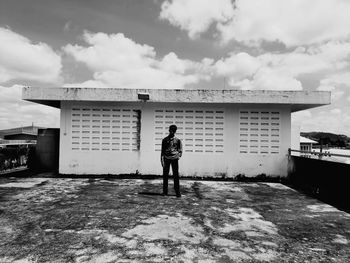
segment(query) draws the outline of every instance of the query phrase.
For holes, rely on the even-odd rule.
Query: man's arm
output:
[[[164,166],[164,159],[165,147],[165,143],[163,138],[162,143],[161,150],[161,154],[160,159],[162,167]]]
[[[182,150],[183,152],[182,143],[180,139],[178,141],[178,147],[179,157],[182,157]]]

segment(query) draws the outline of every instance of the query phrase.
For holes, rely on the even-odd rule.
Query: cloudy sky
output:
[[[33,124],[49,127],[59,127],[59,113],[57,109],[21,101],[21,86],[40,86],[44,87],[71,86],[124,88],[213,89],[323,90],[332,91],[332,105],[293,114],[293,123],[300,126],[302,131],[327,131],[350,135],[350,1],[346,0],[235,0],[100,0],[0,0],[0,129]]]

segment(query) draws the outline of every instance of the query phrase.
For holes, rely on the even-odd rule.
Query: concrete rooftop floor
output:
[[[157,195],[162,189],[162,180],[118,179],[112,180],[98,179],[38,178],[0,178],[0,262],[201,262],[350,262],[350,215],[277,183],[248,183],[181,180],[183,198]]]

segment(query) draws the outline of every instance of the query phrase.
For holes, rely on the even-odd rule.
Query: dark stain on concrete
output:
[[[24,259],[34,262],[87,262],[99,259],[103,262],[155,262],[195,262],[206,259],[220,262],[350,262],[350,231],[350,215],[279,184],[258,183],[182,181],[182,198],[140,195],[139,192],[160,192],[162,187],[161,180],[134,180],[74,179],[64,178],[56,179],[48,178],[28,188],[10,187],[2,187],[9,183],[17,183],[24,187],[28,179],[0,179],[0,263]],[[189,233],[179,225],[176,232],[185,234],[189,240],[156,239],[151,241],[144,238],[141,234],[132,238],[123,236],[128,230],[150,225],[162,215],[174,220],[182,220],[193,226],[194,230]],[[197,235],[202,236],[199,245],[188,242]],[[163,225],[154,235],[168,227]]]

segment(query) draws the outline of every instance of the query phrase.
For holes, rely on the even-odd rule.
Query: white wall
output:
[[[62,101],[61,108],[60,151],[60,160],[59,173],[64,174],[129,174],[138,171],[142,174],[162,174],[162,169],[160,165],[160,151],[155,151],[154,140],[154,110],[161,108],[184,109],[201,109],[205,108],[225,110],[224,137],[224,154],[208,153],[184,153],[180,163],[180,175],[185,176],[190,176],[233,177],[239,174],[252,177],[261,174],[265,174],[269,176],[287,176],[287,155],[291,140],[290,110],[288,106],[245,105],[231,104],[201,104],[191,105],[187,103],[175,104],[141,102],[137,103],[109,103],[87,102],[74,102],[74,105],[115,105],[130,106],[141,110],[141,134],[140,151],[127,152],[111,151],[71,151],[71,114],[72,102]],[[269,110],[273,109],[281,112],[280,154],[243,154],[239,152],[239,111],[245,109]]]
[[[300,126],[296,125],[292,125],[291,134],[291,149],[296,150],[300,150]],[[293,152],[292,154],[295,156],[300,156],[300,153],[298,152]]]
[[[73,107],[81,105],[95,105],[97,106],[106,105],[106,103],[84,103],[63,101],[61,104],[61,118],[60,141],[60,149],[59,172],[62,174],[125,174],[134,173],[140,169],[139,166],[140,152],[100,151],[73,151],[71,148],[71,139],[72,135],[71,122],[71,111]]]

